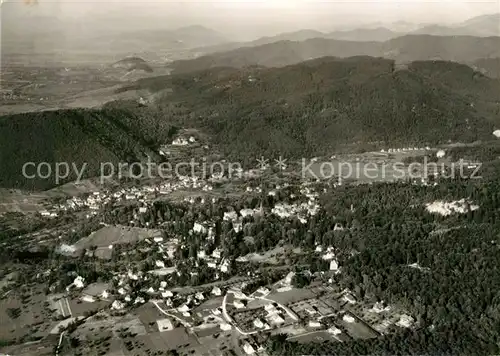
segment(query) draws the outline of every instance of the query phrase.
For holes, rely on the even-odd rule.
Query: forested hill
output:
[[[215,143],[219,143],[227,154],[261,154],[279,153],[294,156],[327,154],[346,144],[384,141],[388,144],[446,143],[450,140],[466,142],[493,138],[492,133],[499,120],[500,81],[489,78],[465,65],[446,62],[415,62],[404,68],[396,66],[393,61],[379,58],[359,57],[344,59],[328,57],[281,68],[265,68],[253,67],[242,69],[220,68],[189,74],[140,80],[134,87],[160,90],[167,87],[173,89],[173,93],[161,103],[167,106],[177,106],[174,118],[193,117],[192,124],[210,133]],[[183,115],[180,106],[190,115]]]
[[[216,53],[190,60],[177,61],[171,64],[171,68],[178,73],[183,73],[223,66],[234,67],[238,68],[250,65],[260,65],[270,67],[275,67],[295,64],[307,60],[326,56],[347,57],[363,55],[390,58],[402,63],[418,60],[447,60],[465,63],[471,63],[481,58],[487,58],[500,57],[500,37],[444,36],[418,35],[408,35],[381,42],[344,41],[332,39],[316,38],[303,41],[283,41],[252,47],[244,47],[225,52]]]
[[[0,187],[42,190],[55,187],[54,175],[47,179],[27,179],[23,177],[22,170],[24,164],[28,162],[40,163],[47,162],[53,171],[56,162],[67,162],[74,165],[79,169],[87,162],[86,177],[98,175],[101,162],[133,162],[141,159],[148,155],[155,157],[156,147],[169,136],[170,127],[166,124],[161,127],[155,126],[154,122],[160,122],[145,114],[137,107],[134,114],[131,106],[127,109],[107,108],[100,110],[75,109],[19,114],[0,117],[0,166],[2,170],[0,177]],[[77,176],[73,172],[67,180],[58,183],[75,180]],[[29,175],[36,171],[30,166]],[[47,171],[46,166],[42,171],[43,176]]]
[[[487,77],[465,65],[447,62],[415,62],[403,68],[388,59],[367,57],[340,58],[327,57],[280,68],[251,67],[242,69],[218,68],[195,73],[142,79],[121,90],[144,89],[159,93],[155,105],[143,107],[132,102],[118,102],[99,110],[62,110],[0,117],[0,139],[3,144],[0,153],[0,186],[43,189],[55,186],[52,180],[22,180],[22,165],[27,162],[70,162],[79,165],[89,161],[89,166],[98,168],[100,162],[133,161],[155,155],[160,145],[170,141],[175,128],[195,128],[208,135],[212,147],[239,161],[266,155],[281,155],[294,158],[328,155],[347,148],[378,149],[383,146],[433,145],[443,143],[494,139],[492,132],[500,127],[500,81]],[[96,173],[89,167],[88,174]]]

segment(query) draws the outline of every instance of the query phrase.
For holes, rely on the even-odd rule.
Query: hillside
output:
[[[395,32],[383,27],[378,27],[376,28],[363,28],[346,31],[336,31],[329,33],[326,37],[331,39],[351,41],[378,41],[382,42],[403,35],[400,33]]]
[[[477,69],[481,71],[486,75],[493,78],[500,78],[500,57],[496,57],[498,58],[485,58],[476,60],[473,64]]]
[[[182,73],[207,69],[222,66],[239,68],[250,65],[260,65],[270,67],[276,67],[294,64],[307,60],[327,56],[343,57],[360,56],[369,56],[390,58],[403,63],[418,60],[450,60],[465,63],[469,63],[481,58],[495,57],[500,56],[500,37],[481,38],[465,36],[461,37],[443,37],[424,35],[409,35],[382,42],[343,41],[330,39],[318,38],[298,42],[290,41],[282,41],[261,46],[240,48],[226,52],[222,52],[204,56],[195,59],[172,62],[171,67],[176,73]]]
[[[349,58],[324,57],[281,68],[247,67],[242,69],[223,67],[192,73],[145,78],[123,87],[118,91],[146,90],[154,95],[155,105],[142,107],[131,101],[106,104],[102,110],[85,110],[81,109],[13,115],[0,118],[0,138],[4,144],[0,153],[0,164],[3,170],[0,180],[0,187],[47,188],[54,186],[54,181],[21,179],[21,169],[25,162],[73,162],[78,165],[89,162],[88,175],[96,174],[100,162],[136,161],[149,155],[156,160],[159,146],[170,140],[177,127],[196,129],[209,137],[210,145],[232,159],[249,162],[261,155],[294,158],[330,155],[335,152],[356,149],[377,149],[381,146],[433,145],[454,142],[470,142],[493,139],[492,132],[500,127],[500,81],[488,77],[465,65],[441,61],[418,61],[402,67],[387,59],[358,56]]]
[[[117,68],[126,69],[127,71],[131,71],[135,70],[142,71],[149,73],[153,73],[153,69],[148,64],[145,60],[139,57],[127,57],[123,59],[116,62],[112,64],[112,68]]]
[[[427,25],[411,33],[413,34],[425,34],[439,36],[477,36],[481,37],[500,36],[500,14],[489,14],[475,17],[461,23],[458,23],[451,26],[433,25]]]
[[[101,162],[135,162],[149,155],[155,158],[156,147],[168,137],[170,127],[166,123],[160,128],[149,121],[150,117],[143,115],[140,108],[129,106],[127,110],[110,107],[100,110],[89,110],[81,109],[50,111],[20,114],[0,117],[0,139],[3,144],[0,153],[0,164],[2,171],[0,178],[0,187],[30,189],[49,189],[56,184],[53,176],[48,179],[25,179],[22,175],[22,166],[28,162],[40,163],[48,162],[54,170],[56,162],[66,162],[70,165],[74,163],[79,170],[87,162],[86,176],[98,175]],[[73,180],[77,177],[73,173],[67,180]],[[29,174],[33,174],[34,169],[30,167]]]
[[[298,157],[313,155],[328,154],[349,144],[384,141],[388,144],[431,144],[444,143],[448,140],[470,142],[481,139],[489,139],[499,118],[500,82],[481,75],[467,66],[448,62],[416,62],[409,65],[407,70],[395,68],[393,61],[379,58],[359,57],[344,59],[327,57],[281,68],[246,68],[242,70],[223,68],[169,77],[145,79],[138,82],[135,87],[159,90],[163,87],[170,87],[174,91],[163,104],[182,108],[193,118],[201,118],[190,122],[210,134],[227,154],[240,159],[242,155],[279,154]],[[186,115],[180,114],[174,120],[186,119]]]

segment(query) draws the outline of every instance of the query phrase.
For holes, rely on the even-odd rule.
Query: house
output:
[[[222,323],[221,325],[220,323],[220,329],[223,331],[229,331],[233,328],[232,327],[231,325],[226,323]]]
[[[227,273],[229,268],[229,262],[226,260],[224,260],[221,264],[220,268],[221,272]]]
[[[384,303],[382,302],[378,302],[377,301],[370,311],[376,313],[381,313],[385,311],[389,311],[391,309],[390,306],[388,306],[384,307]]]
[[[221,253],[222,251],[218,248],[216,248],[212,253],[212,257],[217,258],[217,259],[221,258]]]
[[[190,310],[189,306],[188,306],[185,304],[184,303],[181,307],[177,308],[178,311],[182,313],[188,312]]]
[[[112,303],[111,308],[115,310],[120,310],[124,308],[126,306],[123,303],[117,300],[116,300]]]
[[[171,320],[167,318],[164,319],[161,319],[157,320],[157,324],[159,332],[169,331],[175,329]]]
[[[334,326],[331,326],[327,331],[332,334],[334,335],[338,335],[342,333],[341,330]]]
[[[201,301],[203,301],[205,298],[202,292],[200,292],[196,294],[195,297],[197,299]]]
[[[330,262],[330,270],[333,271],[338,271],[339,265],[338,267],[338,263],[335,259]]]
[[[312,328],[319,328],[323,325],[318,321],[315,321],[311,320],[311,322],[310,320],[308,326]]]
[[[243,345],[243,349],[246,354],[249,355],[255,354],[255,349],[247,342]]]
[[[267,304],[264,308],[268,313],[269,314],[273,314],[277,312],[276,307],[272,304]]]
[[[259,293],[263,295],[264,296],[268,295],[270,292],[270,290],[269,289],[264,287],[260,287],[257,291]]]
[[[356,303],[356,299],[349,293],[347,293],[343,295],[342,300],[350,304],[354,304]]]
[[[400,316],[400,320],[395,324],[398,326],[404,328],[410,328],[414,322],[414,319],[410,316],[404,314]]]
[[[193,227],[193,231],[196,233],[205,234],[207,233],[207,228],[201,224],[196,222],[195,222]]]
[[[259,319],[258,318],[253,321],[254,326],[258,328],[262,328],[264,327],[264,323]]]
[[[343,317],[343,321],[347,322],[348,323],[353,323],[355,322],[355,318],[353,316],[346,314]]]
[[[166,291],[161,293],[162,298],[168,298],[173,296],[173,293],[170,291]]]
[[[218,287],[214,287],[211,292],[213,294],[217,296],[220,296],[222,293],[221,289]]]
[[[233,302],[233,306],[238,309],[246,308],[245,307],[245,306],[241,301],[237,300]]]
[[[155,264],[156,266],[156,267],[160,268],[164,268],[165,266],[164,262],[160,260],[156,260]]]
[[[83,295],[85,296],[82,296],[81,300],[84,302],[92,303],[95,302],[95,298],[93,296],[87,295]]]
[[[226,221],[234,221],[238,219],[237,213],[235,211],[231,211],[229,212],[225,212],[224,215],[223,220]]]
[[[271,324],[278,325],[282,324],[286,321],[278,314],[274,314],[270,316],[269,317],[269,321]]]
[[[284,281],[285,284],[290,285],[294,276],[295,276],[295,272],[289,272],[285,278]]]

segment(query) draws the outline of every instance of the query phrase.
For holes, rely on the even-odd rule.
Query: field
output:
[[[199,345],[199,343],[194,335],[187,333],[186,329],[181,327],[182,328],[176,328],[171,331],[152,333],[146,335],[138,336],[137,339],[142,342],[146,345],[152,350],[170,350],[174,349],[178,350],[186,347]]]
[[[158,329],[156,321],[160,319],[164,319],[167,317],[156,308],[156,306],[151,303],[146,303],[141,306],[134,311],[134,314],[138,316],[139,319],[145,327],[148,333],[154,332],[158,332]],[[170,319],[174,322],[173,318]]]
[[[307,299],[315,298],[315,294],[308,289],[297,289],[295,288],[291,290],[284,292],[273,292],[266,298],[271,299],[279,303],[286,305]]]
[[[326,331],[319,331],[315,332],[312,332],[308,333],[298,336],[291,337],[287,340],[289,340],[301,343],[307,343],[314,342],[321,343],[328,340],[333,341],[339,341],[334,335]]]
[[[8,212],[13,212],[28,213],[37,212],[44,209],[42,205],[43,200],[47,198],[47,195],[42,193],[40,194],[32,194],[19,191],[15,190],[9,190],[0,188],[0,214]],[[21,174],[23,173],[19,172]]]
[[[356,317],[354,317],[355,321],[351,323],[343,320],[338,320],[338,324],[343,326],[346,329],[350,336],[356,339],[364,339],[375,338],[379,336],[377,332],[373,330],[367,325]]]
[[[39,339],[47,334],[48,331],[57,323],[51,319],[53,314],[45,305],[45,297],[43,291],[38,289],[25,290],[24,294],[8,293],[0,302],[0,340],[8,341],[9,340],[20,340],[25,342]]]
[[[147,238],[162,237],[161,231],[158,230],[128,227],[107,226],[78,241],[74,246],[77,250],[88,249],[93,246],[98,247],[107,247],[112,244],[135,243]]]

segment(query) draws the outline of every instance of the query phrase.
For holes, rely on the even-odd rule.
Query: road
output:
[[[233,291],[228,291],[224,297],[222,305],[222,312],[223,316],[229,324],[233,325],[233,326],[241,335],[245,335],[246,336],[258,333],[260,331],[245,332],[240,329],[233,321],[229,315],[228,315],[226,306],[227,304],[227,297],[229,293],[235,294],[234,293]]]
[[[169,317],[173,318],[177,320],[186,327],[191,328],[191,324],[180,318],[175,315],[169,313],[163,309],[159,306],[157,301],[151,301],[157,308],[160,312]]]

